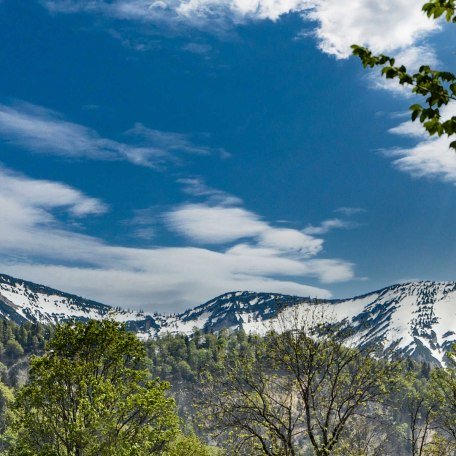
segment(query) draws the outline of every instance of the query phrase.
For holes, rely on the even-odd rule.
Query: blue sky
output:
[[[230,290],[274,291],[300,295],[344,297],[362,293],[396,282],[415,279],[453,280],[456,260],[455,211],[456,156],[448,149],[448,139],[427,139],[418,126],[408,123],[407,108],[413,101],[403,89],[363,70],[357,60],[349,57],[349,45],[356,42],[393,55],[412,68],[424,60],[441,68],[454,69],[454,27],[425,19],[420,10],[421,1],[405,0],[364,1],[306,0],[32,0],[0,0],[0,271],[116,305],[163,311],[178,311]]]

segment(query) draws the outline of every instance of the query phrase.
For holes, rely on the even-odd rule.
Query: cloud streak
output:
[[[166,0],[116,0],[112,1],[100,0],[43,0],[43,4],[53,13],[76,13],[85,12],[102,14],[108,17],[145,23],[163,24],[176,29],[186,26],[217,33],[224,32],[237,25],[251,21],[269,20],[274,21],[287,14],[299,14],[305,22],[310,21],[315,23],[314,35],[321,51],[339,58],[347,58],[350,54],[350,46],[354,43],[368,46],[376,52],[389,52],[414,46],[419,40],[438,27],[435,21],[428,19],[421,11],[422,3],[416,0],[363,0],[346,0],[342,2],[338,0]]]
[[[359,225],[357,223],[350,221],[349,221],[336,218],[332,219],[324,220],[321,224],[317,226],[311,225],[307,226],[303,231],[305,234],[312,235],[321,235],[326,234],[331,231],[337,229],[350,229],[355,228]]]
[[[121,142],[100,136],[96,131],[88,127],[67,121],[57,112],[38,106],[26,103],[19,103],[12,106],[0,104],[0,137],[4,140],[30,151],[76,159],[109,160],[125,160],[137,165],[159,169],[169,163],[175,163],[179,161],[182,154],[198,155],[207,155],[224,152],[192,143],[188,136],[178,133],[161,131],[150,129],[139,123],[124,134],[131,142]]]
[[[213,204],[220,204],[225,206],[236,205],[240,205],[243,203],[241,199],[226,192],[207,186],[203,180],[198,177],[188,177],[186,178],[180,178],[177,182],[182,185],[182,188],[185,193],[193,197],[202,198]]]
[[[115,305],[144,307],[149,310],[176,311],[201,302],[228,290],[248,289],[327,297],[331,295],[328,289],[306,285],[303,281],[310,278],[318,279],[322,284],[352,279],[354,275],[352,263],[338,259],[316,258],[316,254],[321,250],[321,240],[290,229],[277,228],[242,207],[232,213],[229,207],[180,206],[162,216],[166,218],[183,210],[196,210],[210,219],[212,209],[223,218],[224,228],[211,227],[218,233],[210,233],[204,224],[195,224],[195,218],[184,212],[184,217],[171,220],[170,228],[186,234],[190,245],[179,247],[158,246],[147,248],[138,248],[106,243],[102,239],[84,234],[67,216],[81,221],[85,217],[98,216],[109,210],[105,204],[61,183],[34,179],[0,168],[0,205],[2,212],[0,223],[0,267],[2,271]],[[238,228],[234,222],[248,222],[247,226]],[[229,245],[216,244],[228,241]]]

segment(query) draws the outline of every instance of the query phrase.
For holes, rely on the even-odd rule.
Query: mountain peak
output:
[[[29,321],[53,324],[65,321],[110,318],[124,322],[142,338],[155,337],[167,333],[178,333],[191,334],[196,328],[205,332],[242,329],[247,332],[262,333],[280,316],[291,317],[290,312],[303,312],[311,306],[324,305],[336,320],[345,322],[351,326],[360,344],[381,343],[386,347],[394,347],[402,353],[415,359],[437,364],[444,362],[446,352],[456,341],[456,282],[443,282],[423,281],[400,283],[353,298],[324,300],[273,293],[246,291],[227,292],[196,307],[175,315],[154,314],[120,309],[6,275],[0,273],[0,316],[18,323]]]

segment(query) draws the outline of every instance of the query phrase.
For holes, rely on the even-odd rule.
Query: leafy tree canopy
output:
[[[16,404],[18,439],[11,451],[13,455],[71,456],[101,456],[106,455],[133,456],[166,454],[169,444],[178,434],[178,423],[174,400],[167,396],[168,384],[151,378],[144,364],[145,358],[144,345],[132,334],[126,331],[125,326],[111,321],[91,321],[87,324],[78,323],[59,326],[44,356],[32,358],[29,383],[19,392]]]

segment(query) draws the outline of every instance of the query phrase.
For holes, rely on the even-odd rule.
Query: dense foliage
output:
[[[29,456],[100,456],[105,455],[134,456],[151,455],[182,456],[193,453],[202,456],[209,455],[209,450],[194,437],[186,437],[180,432],[179,419],[175,410],[175,401],[167,393],[169,387],[168,383],[152,377],[146,366],[146,353],[144,345],[122,325],[112,321],[91,321],[86,324],[82,323],[67,324],[57,327],[43,356],[31,356],[28,382],[18,390],[14,400],[9,389],[5,391],[3,447],[7,454]]]
[[[0,323],[2,334],[9,340],[15,340],[22,349],[4,358],[5,368],[0,390],[0,455],[160,455],[165,456],[256,455],[421,456],[451,456],[456,454],[456,371],[450,355],[446,369],[408,361],[400,362],[374,356],[373,347],[360,350],[350,346],[339,331],[323,329],[311,334],[306,318],[291,330],[290,326],[261,336],[249,335],[242,331],[207,334],[197,331],[191,336],[169,335],[142,343],[120,325],[110,322],[64,325],[53,331],[41,326]],[[11,374],[19,362],[24,370],[18,378]],[[29,374],[27,357],[31,353],[39,356],[31,356]],[[29,344],[35,335],[40,342]],[[54,337],[44,346],[52,332]]]
[[[197,330],[192,337],[181,335],[168,335],[146,343],[152,371],[162,378],[170,381],[182,418],[203,438],[216,442],[230,454],[247,455],[300,455],[327,454],[343,456],[367,456],[371,455],[454,456],[456,449],[455,423],[456,409],[453,399],[456,395],[456,370],[451,367],[434,369],[427,363],[377,361],[351,348],[346,349],[329,334],[317,344],[302,334],[293,344],[288,340],[290,333],[279,340],[277,333],[262,337],[247,334],[242,331],[206,335]],[[325,426],[317,422],[324,416],[333,414],[333,432],[339,412],[344,411],[351,415],[345,421],[335,443],[328,449],[313,450],[305,420],[304,402],[296,388],[297,382],[306,383],[309,372],[312,398],[311,424],[317,445],[324,445]],[[293,449],[287,448],[280,441],[288,431],[290,435]],[[327,395],[328,387],[335,390],[333,396]]]

